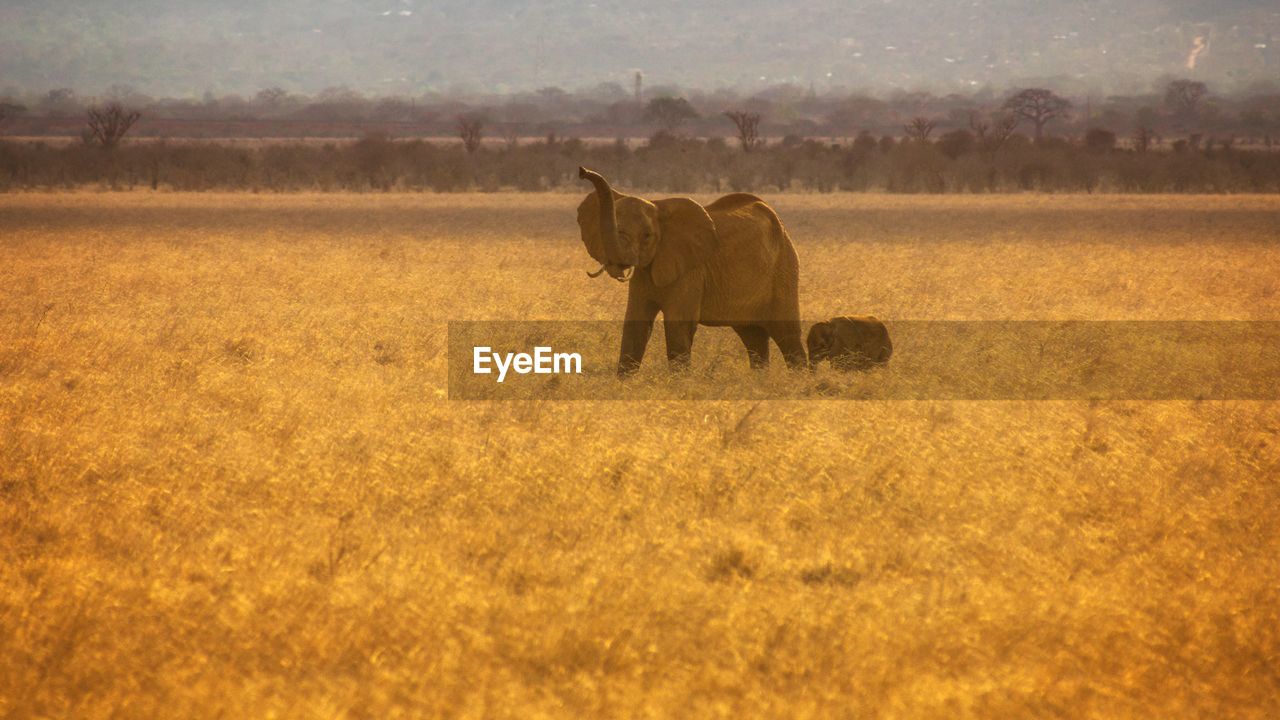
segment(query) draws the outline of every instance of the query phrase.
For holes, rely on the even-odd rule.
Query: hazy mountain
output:
[[[118,83],[155,95],[197,95],[205,91],[250,93],[273,84],[305,93],[343,84],[370,94],[411,93],[460,87],[489,91],[549,86],[582,87],[608,80],[628,85],[634,69],[642,69],[648,83],[750,89],[787,81],[827,89],[927,89],[942,91],[1050,80],[1062,87],[1120,93],[1146,88],[1163,74],[1198,77],[1224,89],[1280,78],[1280,3],[1236,0],[1128,0],[1124,2],[1039,0],[820,0],[801,3],[772,0],[652,0],[643,3],[612,0],[270,0],[4,0],[0,7],[0,85],[35,91],[64,86],[92,94]],[[1199,36],[1205,46],[1190,69],[1186,65]]]

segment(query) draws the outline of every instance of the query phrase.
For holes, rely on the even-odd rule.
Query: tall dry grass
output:
[[[460,402],[445,399],[447,319],[610,319],[621,313],[622,289],[588,278],[572,215],[578,196],[238,196],[53,194],[0,197],[0,713],[13,717],[290,716],[1276,717],[1280,706],[1280,405],[1274,402]],[[780,196],[774,200],[801,253],[805,316],[867,311],[888,319],[1280,319],[1280,199],[1257,197],[979,197]]]

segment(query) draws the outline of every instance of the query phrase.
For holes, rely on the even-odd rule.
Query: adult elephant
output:
[[[670,198],[653,201],[616,192],[600,174],[581,167],[578,174],[596,187],[578,206],[578,221],[587,251],[602,266],[591,277],[604,273],[629,285],[618,368],[622,377],[639,369],[658,312],[663,314],[668,361],[674,368],[687,365],[697,325],[732,327],[745,345],[752,367],[762,367],[768,363],[770,338],[777,344],[790,368],[807,367],[799,317],[797,252],[774,210],[753,194],[733,193],[704,206],[688,198]]]

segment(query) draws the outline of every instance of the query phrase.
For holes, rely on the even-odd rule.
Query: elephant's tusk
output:
[[[605,264],[603,264],[593,273],[587,270],[587,275],[591,278],[595,278],[600,276],[605,270]]]
[[[634,266],[629,266],[623,270],[621,277],[615,278],[620,282],[628,282],[631,278],[634,272]]]

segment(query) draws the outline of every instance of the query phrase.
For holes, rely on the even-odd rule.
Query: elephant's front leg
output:
[[[671,320],[664,317],[664,329],[669,367],[674,370],[682,370],[687,369],[690,363],[692,341],[697,327],[697,321],[679,320]]]
[[[705,274],[701,269],[688,273],[671,286],[664,289],[664,295],[661,300],[661,311],[663,315],[667,355],[670,368],[679,371],[689,367],[693,339],[701,316],[702,297],[705,286]]]
[[[623,326],[622,339],[617,371],[619,377],[625,377],[634,374],[640,367],[658,310],[657,305],[632,296],[629,300]]]

